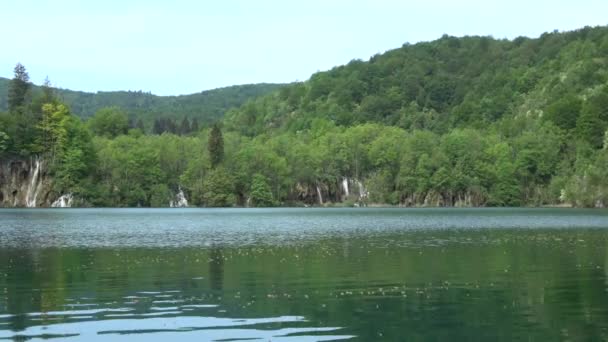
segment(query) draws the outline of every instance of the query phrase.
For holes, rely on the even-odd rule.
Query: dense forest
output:
[[[163,122],[152,114],[154,128],[129,120],[129,115],[114,102],[84,122],[72,114],[74,110],[48,85],[33,95],[26,70],[18,64],[7,94],[8,112],[0,115],[0,151],[3,159],[39,155],[48,161],[56,195],[71,193],[85,206],[165,206],[182,190],[193,206],[261,206],[310,204],[436,206],[532,206],[565,204],[588,207],[604,207],[608,202],[608,27],[585,28],[576,31],[546,33],[535,39],[496,40],[490,37],[453,37],[445,35],[436,41],[409,45],[371,57],[369,61],[355,60],[346,65],[314,74],[308,81],[287,85],[230,110],[213,125],[199,125]]]
[[[94,115],[97,111],[109,107],[117,107],[124,111],[132,122],[142,121],[147,129],[151,130],[155,119],[171,120],[180,124],[182,120],[186,119],[204,124],[209,124],[221,119],[226,110],[242,105],[248,100],[271,92],[283,86],[278,84],[252,84],[250,85],[239,85],[205,91],[194,94],[178,96],[158,96],[140,91],[117,91],[90,93],[63,89],[53,89],[55,96],[70,107],[71,113],[85,120]],[[10,85],[10,79],[0,78],[0,111],[7,111],[9,106],[7,95]],[[45,86],[39,86],[31,85],[30,96],[34,98],[41,96]],[[47,78],[46,87],[51,85]]]

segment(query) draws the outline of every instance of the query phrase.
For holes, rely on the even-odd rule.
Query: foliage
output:
[[[91,93],[53,88],[54,95],[71,108],[72,113],[85,120],[91,117],[100,110],[107,107],[118,107],[135,121],[141,119],[147,127],[151,127],[154,120],[161,118],[179,120],[186,117],[199,120],[199,124],[207,125],[220,119],[226,111],[231,108],[238,107],[248,100],[271,92],[281,88],[282,84],[253,84],[249,85],[240,85],[210,90],[188,95],[172,96],[157,96],[148,92],[136,91],[116,91]],[[33,98],[42,96],[45,91],[45,87],[31,85],[30,92]],[[0,78],[0,94],[5,94],[10,82],[7,78]],[[8,110],[8,103],[5,97],[0,95],[0,111]]]
[[[96,135],[112,138],[122,134],[126,134],[129,127],[129,121],[126,113],[117,107],[109,107],[107,108],[103,108],[96,112],[94,116],[87,121],[87,123],[91,131]]]
[[[157,99],[143,93],[133,97],[144,101],[130,108],[148,108],[144,116],[115,108],[103,108],[85,125],[72,115],[68,106],[57,100],[61,93],[36,96],[22,104],[20,111],[0,114],[0,155],[20,158],[41,153],[51,160],[60,191],[78,191],[89,204],[109,206],[165,206],[181,186],[193,206],[247,206],[264,206],[322,202],[375,203],[410,206],[511,206],[568,203],[579,206],[605,206],[607,202],[606,148],[608,136],[608,58],[603,47],[608,38],[606,26],[563,33],[548,33],[537,39],[496,40],[486,37],[451,37],[402,47],[364,61],[358,61],[313,75],[309,81],[288,85],[229,110],[220,122],[194,113],[196,100],[180,115],[163,116],[151,109]],[[343,190],[345,181],[359,189]],[[103,104],[122,106],[118,94],[115,102]],[[177,104],[188,98],[175,98],[173,104],[180,110]]]
[[[209,135],[209,139],[208,146],[211,165],[212,167],[216,167],[217,165],[221,163],[224,157],[224,145],[222,133],[218,124],[214,124]]]
[[[253,177],[251,185],[250,192],[251,205],[257,207],[267,207],[274,206],[275,204],[270,186],[267,179],[262,174],[256,173]]]
[[[203,184],[204,191],[203,198],[206,205],[210,207],[224,207],[236,205],[236,199],[234,193],[234,181],[230,175],[223,168],[219,167],[210,171]]]
[[[10,82],[8,92],[8,108],[10,112],[16,112],[22,110],[25,104],[28,91],[30,87],[29,80],[29,76],[25,68],[22,64],[18,63],[14,69],[14,78]]]

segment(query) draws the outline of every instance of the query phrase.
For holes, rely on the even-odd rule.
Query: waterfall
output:
[[[356,180],[357,186],[358,184],[359,192],[359,198],[360,200],[364,199],[368,197],[368,193],[363,184],[358,180]]]
[[[322,205],[323,205],[323,200],[321,191],[319,185],[317,185],[316,187],[317,195],[318,193],[319,204]]]
[[[31,180],[30,184],[28,186],[26,194],[26,207],[32,208],[36,206],[36,201],[41,182],[39,181],[40,167],[40,159],[36,156],[34,171]]]
[[[70,192],[70,194],[65,194],[61,196],[51,204],[51,207],[58,208],[68,208],[72,207],[73,196]]]
[[[182,189],[179,186],[179,190],[177,194],[176,193],[175,201],[170,201],[170,207],[177,207],[179,208],[188,207],[188,202]]]
[[[345,176],[342,181],[342,186],[345,196],[348,197],[349,195],[349,187],[348,180]]]

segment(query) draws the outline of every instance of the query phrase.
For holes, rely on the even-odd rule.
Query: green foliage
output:
[[[256,173],[253,177],[251,184],[249,196],[251,201],[251,205],[257,207],[269,207],[275,205],[272,192],[267,179],[262,174]]]
[[[107,138],[112,138],[122,134],[126,134],[128,130],[129,126],[128,118],[126,113],[117,107],[109,107],[107,108],[103,108],[96,112],[94,116],[87,121],[88,126],[95,135],[109,137]]]
[[[164,118],[176,120],[181,120],[186,117],[199,120],[197,125],[202,124],[208,125],[222,118],[225,112],[231,108],[238,107],[250,99],[266,94],[281,88],[282,84],[252,84],[250,85],[240,85],[210,90],[188,95],[172,96],[158,96],[140,91],[126,91],[90,93],[60,89],[53,89],[54,95],[70,107],[73,113],[83,119],[88,119],[101,109],[108,107],[118,107],[134,120],[140,119],[148,126],[152,126],[153,121],[158,118]],[[45,90],[44,86],[31,86],[30,92],[34,98],[43,96]],[[10,81],[4,78],[0,78],[0,94],[7,94],[3,89],[8,88]],[[7,100],[2,96],[0,100],[0,111],[9,110]]]
[[[218,167],[210,171],[203,184],[204,194],[203,192],[203,197],[205,205],[211,207],[226,207],[236,205],[236,198],[234,194],[234,180],[226,170],[220,167]]]
[[[213,126],[209,136],[208,146],[211,165],[213,167],[215,167],[221,163],[224,157],[224,145],[222,133],[220,128],[218,124],[213,125]]]
[[[9,111],[14,113],[23,110],[23,108],[26,103],[26,96],[28,95],[28,91],[30,87],[29,76],[25,68],[22,64],[18,63],[14,69],[14,78],[10,82],[8,90],[8,107]]]
[[[578,206],[585,207],[604,207],[608,206],[608,184],[606,181],[608,178],[608,149],[603,149],[590,164],[583,165],[572,177],[568,183],[564,193],[565,199]]]
[[[410,45],[311,76],[309,81],[288,85],[269,93],[271,87],[248,92],[243,88],[224,89],[224,95],[234,91],[238,96],[219,107],[225,110],[234,105],[220,122],[221,111],[208,111],[197,95],[162,99],[143,93],[100,93],[82,102],[67,100],[73,93],[41,94],[28,104],[28,95],[18,111],[0,115],[0,153],[4,156],[27,156],[40,153],[51,159],[58,190],[77,192],[92,205],[119,206],[165,206],[181,186],[193,206],[246,206],[248,198],[253,206],[262,206],[321,202],[376,203],[412,206],[510,206],[554,204],[564,202],[580,206],[606,206],[606,146],[608,142],[608,58],[605,52],[608,28],[598,27],[563,33],[548,33],[537,39],[496,40],[488,37],[444,37],[435,41]],[[57,98],[63,95],[68,103],[87,103],[87,109],[77,108],[76,112],[88,111],[91,103],[120,106],[100,110],[83,126]],[[358,185],[346,196],[343,182]]]
[[[554,123],[559,127],[563,129],[574,129],[577,125],[577,119],[581,111],[582,101],[571,93],[551,105],[547,109],[546,118]]]

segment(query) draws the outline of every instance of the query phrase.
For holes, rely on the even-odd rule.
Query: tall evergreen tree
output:
[[[187,117],[184,117],[184,118],[181,123],[180,127],[179,132],[180,135],[184,135],[189,134],[191,130],[190,123]]]
[[[49,103],[53,102],[55,98],[55,94],[48,76],[47,76],[44,81],[43,86],[42,84],[43,98],[43,103]]]
[[[198,133],[199,129],[200,129],[199,126],[198,119],[196,118],[194,118],[191,124],[191,132]]]
[[[159,135],[163,133],[163,132],[160,120],[159,119],[155,119],[153,126],[153,134]]]
[[[136,128],[142,130],[140,131],[145,132],[145,127],[143,122],[141,118],[140,117],[137,121],[136,126]]]
[[[208,143],[208,148],[212,167],[216,168],[215,167],[220,164],[223,159],[224,155],[224,145],[222,133],[220,128],[218,124],[214,124],[209,136]]]
[[[17,63],[14,69],[14,78],[11,80],[8,92],[8,103],[10,112],[15,112],[19,110],[25,103],[26,96],[30,86],[29,81],[29,76],[25,68],[21,63]]]

